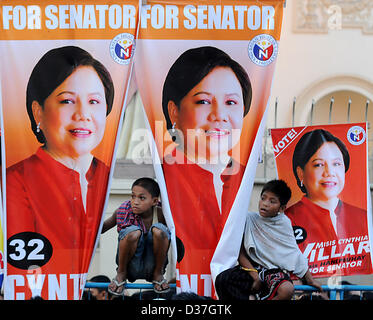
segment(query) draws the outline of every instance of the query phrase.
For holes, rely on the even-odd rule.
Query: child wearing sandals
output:
[[[319,291],[323,291],[321,286],[312,276],[308,268],[308,262],[298,247],[294,235],[290,220],[283,213],[291,196],[291,190],[283,180],[272,180],[265,184],[262,190],[259,202],[259,213],[251,212],[247,214],[245,229],[240,252],[238,258],[238,265],[221,273],[216,277],[215,288],[220,300],[232,299],[249,300],[251,295],[257,295],[260,300],[290,300],[295,292],[289,273],[293,273],[309,285],[316,287]]]
[[[154,284],[154,291],[157,293],[164,293],[169,291],[169,286],[166,280],[163,276],[165,268],[167,264],[167,254],[170,242],[170,232],[166,224],[161,207],[158,206],[158,198],[160,194],[160,190],[157,182],[150,178],[140,178],[135,181],[132,186],[132,191],[131,200],[125,202],[115,211],[111,217],[104,221],[102,234],[116,225],[118,233],[118,246],[116,260],[118,266],[116,275],[109,285],[108,290],[111,294],[118,295],[124,295],[126,280],[132,282],[138,279],[144,279]]]

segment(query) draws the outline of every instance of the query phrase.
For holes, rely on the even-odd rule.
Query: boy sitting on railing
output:
[[[132,282],[138,279],[144,279],[153,283],[155,293],[164,293],[170,290],[169,284],[163,276],[167,260],[167,254],[171,236],[161,209],[158,205],[158,198],[160,194],[160,190],[157,182],[150,178],[140,178],[133,183],[131,200],[125,202],[103,223],[102,234],[116,225],[119,234],[118,239],[118,247],[116,261],[118,265],[117,274],[109,285],[107,290],[114,295],[124,295],[126,280]]]
[[[258,294],[259,299],[290,300],[294,292],[294,287],[290,278],[289,273],[290,271],[310,285],[316,287],[319,291],[323,291],[320,284],[314,280],[308,269],[308,263],[298,247],[294,235],[290,221],[283,212],[291,196],[291,190],[283,180],[272,180],[264,185],[259,202],[259,213],[249,212],[247,215],[245,229],[237,266],[224,271],[217,276],[215,283],[216,291],[220,299],[249,299],[251,294]]]

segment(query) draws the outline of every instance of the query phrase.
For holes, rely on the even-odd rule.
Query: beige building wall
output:
[[[364,31],[373,19],[372,12],[365,21],[361,21],[361,15],[371,13],[373,2],[361,1],[367,3],[366,7],[357,4],[360,1],[294,0],[288,0],[284,14],[282,34],[274,79],[270,107],[272,111],[268,119],[268,126],[274,125],[274,115],[273,108],[277,96],[279,110],[277,124],[281,126],[291,125],[293,100],[296,96],[295,125],[307,123],[313,99],[317,102],[324,97],[334,92],[349,91],[363,96],[373,101],[373,63],[369,57],[373,47],[373,34]],[[338,10],[327,11],[334,3],[339,3]],[[352,112],[360,113],[360,108],[355,103]],[[311,18],[307,19],[307,15],[320,17],[313,22]],[[320,118],[314,121],[320,123],[329,120]],[[352,20],[360,20],[360,26],[357,22],[352,28]],[[322,16],[319,11],[326,10],[326,15]],[[340,102],[346,106],[348,101]],[[340,21],[336,17],[340,15]],[[365,119],[360,117],[360,121]]]
[[[350,122],[373,121],[373,64],[371,56],[373,49],[373,1],[329,0],[288,0],[284,13],[282,34],[270,101],[267,123],[268,128],[307,124],[311,122],[311,108],[312,110],[312,124],[342,123],[350,120]],[[154,176],[149,153],[138,155],[136,151],[136,144],[141,143],[138,136],[132,135],[136,128],[145,128],[142,116],[141,102],[136,95],[126,112],[125,122],[118,151],[118,157],[108,205],[106,212],[107,217],[125,200],[129,199],[131,185],[135,178],[146,175]],[[89,272],[88,279],[97,274],[104,274],[112,278],[115,274],[115,257],[117,242],[117,230],[113,229],[102,235]],[[276,177],[272,148],[270,138],[267,133],[263,139],[263,162],[258,165],[256,181],[252,195],[250,210],[256,210],[260,191],[263,182]],[[373,284],[373,277],[352,277],[349,281],[356,284]],[[132,165],[140,158],[141,165]],[[332,97],[334,100],[330,114],[330,104]],[[277,99],[277,113],[275,108]]]

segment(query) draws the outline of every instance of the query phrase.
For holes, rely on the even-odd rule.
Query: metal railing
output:
[[[366,292],[373,292],[373,285],[336,285],[334,286],[322,285],[323,290],[329,294],[329,300],[344,300],[346,292],[359,291],[359,299],[361,300],[366,299],[363,294]],[[153,284],[149,283],[142,284],[136,283],[129,283],[125,285],[125,289],[136,289],[140,291],[139,299],[141,300],[142,296],[141,294],[142,290],[153,289]],[[311,293],[317,292],[317,289],[311,286],[307,285],[294,285],[295,294],[304,293]],[[86,289],[96,288],[105,289],[107,290],[109,283],[87,282],[85,286]],[[176,284],[169,284],[171,288],[176,288]],[[311,294],[310,297],[311,301],[313,299],[313,295]]]
[[[128,283],[125,285],[125,289],[131,289],[138,290],[139,294],[139,300],[142,300],[143,296],[143,290],[153,290],[154,286],[152,283]],[[103,289],[107,290],[108,288],[109,283],[93,282],[87,282],[85,286],[86,289],[93,289],[91,288]],[[169,283],[169,287],[172,288],[176,288],[176,284],[174,283]],[[162,296],[162,294],[156,294],[156,298]],[[123,295],[123,299],[127,298]],[[91,298],[89,294],[88,299]]]
[[[363,300],[364,296],[363,295],[364,292],[373,292],[373,286],[371,285],[338,285],[332,286],[322,285],[322,287],[324,291],[329,293],[329,299],[332,300],[344,300],[345,294],[345,292],[355,291],[359,291],[359,300]],[[294,288],[295,288],[295,292],[312,292],[310,293],[317,292],[317,291],[314,287],[306,285],[295,285]],[[338,293],[339,295],[339,299],[337,299]],[[310,299],[312,299],[312,295],[311,294]]]

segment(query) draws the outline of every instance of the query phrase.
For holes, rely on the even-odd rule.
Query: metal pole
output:
[[[334,101],[334,97],[332,97],[330,101],[329,116],[329,124],[331,124],[331,122],[332,110]]]
[[[277,117],[278,103],[278,97],[276,97],[275,102],[275,123],[274,127],[277,128]]]
[[[296,101],[296,97],[294,97],[293,100],[292,115],[292,127],[294,127],[295,115],[295,109]]]
[[[313,123],[313,116],[315,101],[315,99],[312,99],[311,109],[310,120],[310,125],[314,124]]]
[[[365,122],[367,122],[368,114],[368,110],[369,104],[370,102],[368,98],[366,102],[365,118]]]

